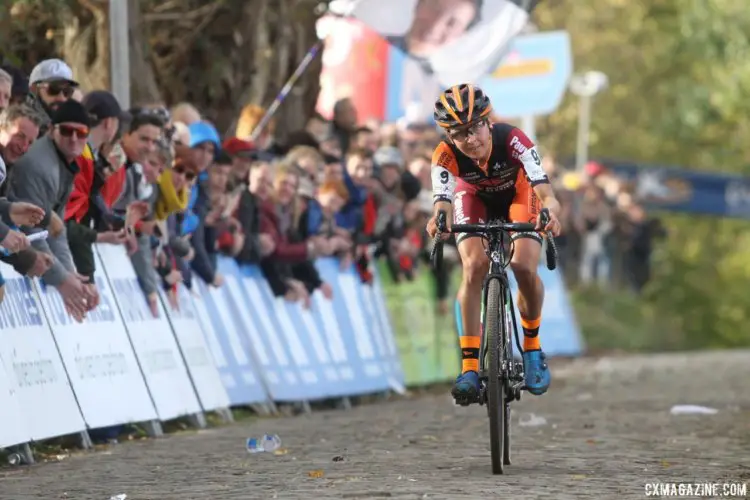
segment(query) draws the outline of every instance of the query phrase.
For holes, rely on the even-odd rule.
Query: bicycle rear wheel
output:
[[[487,304],[485,311],[485,332],[489,354],[489,360],[487,390],[487,400],[490,425],[490,432],[492,467],[493,474],[502,474],[504,466],[506,403],[505,385],[501,379],[501,369],[502,355],[504,351],[503,340],[503,332],[505,327],[502,321],[502,287],[499,279],[489,279],[486,298]]]

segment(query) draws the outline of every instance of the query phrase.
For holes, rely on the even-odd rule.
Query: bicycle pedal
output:
[[[459,394],[452,394],[454,399],[455,403],[460,406],[469,406],[479,402],[479,398],[475,395]]]

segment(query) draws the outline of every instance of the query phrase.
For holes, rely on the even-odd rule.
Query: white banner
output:
[[[126,423],[146,421],[157,419],[157,414],[118,311],[114,298],[102,270],[98,269],[95,277],[101,300],[100,305],[88,314],[83,323],[79,324],[66,313],[62,298],[56,289],[50,286],[45,287],[39,280],[35,281],[46,314],[69,376],[86,423],[90,428],[99,428]]]
[[[0,407],[2,410],[0,413],[0,448],[4,448],[10,446],[26,442],[30,440],[30,435],[25,425],[20,406],[17,393],[12,387],[9,375],[12,371],[13,367],[11,362],[6,362],[3,352],[0,350]],[[11,323],[6,322],[10,315],[3,307],[0,310],[0,330]]]
[[[2,426],[7,439],[15,440],[24,435],[21,441],[39,440],[82,431],[86,426],[72,391],[59,353],[36,292],[29,280],[16,273],[11,266],[0,263],[0,271],[6,280],[4,301],[0,309],[0,352],[12,399],[16,399],[23,419],[23,425],[17,429],[10,428],[14,420],[12,402],[8,408],[2,400]]]
[[[114,292],[114,297],[144,376],[160,420],[164,421],[202,411],[172,331],[165,312],[161,309],[158,319],[153,316],[138,283],[136,275],[124,246],[101,244],[96,246],[98,257],[96,266],[106,274],[109,286]]]
[[[179,311],[167,306],[166,310],[173,330],[181,349],[200,401],[204,410],[209,411],[230,406],[229,397],[225,388],[218,370],[214,362],[213,356],[208,347],[189,293],[185,286],[179,285]]]

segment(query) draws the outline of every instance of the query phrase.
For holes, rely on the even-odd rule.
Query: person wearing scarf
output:
[[[155,206],[155,216],[157,220],[162,221],[166,220],[170,214],[184,211],[188,205],[190,190],[187,184],[184,180],[184,170],[180,170],[176,165],[173,169],[165,169],[158,179],[159,193]],[[183,179],[177,179],[176,176],[183,176]],[[179,187],[179,190],[175,185],[176,180]]]

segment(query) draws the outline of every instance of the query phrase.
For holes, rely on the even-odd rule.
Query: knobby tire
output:
[[[493,474],[502,474],[504,465],[505,433],[506,404],[505,386],[501,378],[501,371],[502,353],[504,349],[503,341],[504,337],[503,332],[505,328],[503,321],[502,287],[499,279],[490,279],[488,284],[485,328],[489,353],[489,360],[487,389],[488,399],[487,403],[490,423],[490,433],[492,468]]]

